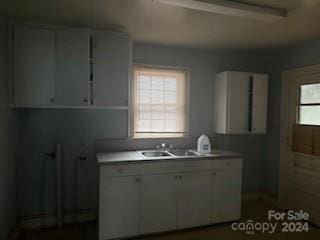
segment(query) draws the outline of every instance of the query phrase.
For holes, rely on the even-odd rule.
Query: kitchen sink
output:
[[[168,157],[173,155],[166,151],[150,150],[152,151],[139,151],[139,153],[145,157]]]
[[[170,150],[169,152],[174,155],[177,156],[199,156],[200,154],[196,152],[191,150],[176,149],[174,150]]]
[[[171,157],[179,157],[188,156],[190,157],[195,156],[199,156],[200,154],[192,150],[176,149],[172,150],[154,150],[138,151],[138,153],[144,157],[151,158]]]

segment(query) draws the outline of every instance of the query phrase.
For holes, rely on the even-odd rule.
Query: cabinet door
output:
[[[55,52],[55,33],[49,30],[24,27],[18,27],[14,29],[13,54],[13,105],[51,105],[54,101],[54,74]]]
[[[131,42],[129,36],[123,33],[107,33],[107,34],[95,36],[94,41],[94,105],[99,106],[113,107],[122,106],[128,107],[129,71],[130,73],[131,53]]]
[[[56,104],[68,106],[84,106],[88,105],[89,81],[89,49],[90,45],[89,30],[85,29],[67,29],[65,30],[58,30],[56,33],[56,73],[55,80],[56,100]]]
[[[264,74],[254,74],[253,94],[252,115],[252,132],[255,133],[266,133],[267,117],[267,111],[268,89],[268,75]]]
[[[211,172],[207,171],[202,172],[198,172],[184,173],[179,177],[178,198],[178,216],[177,214],[178,227],[179,229],[192,227],[210,224],[211,197],[211,180],[212,182]]]
[[[151,175],[142,177],[141,188],[141,218],[140,233],[142,234],[158,232],[172,230],[176,229],[177,199],[177,184],[176,175],[170,174],[163,174],[159,175]]]
[[[211,217],[212,223],[226,222],[229,221],[236,220],[240,218],[241,208],[241,169],[228,169],[226,170],[217,170],[213,173],[212,192],[212,210]]]
[[[100,216],[99,229],[99,239],[103,239],[120,238],[128,236],[133,236],[139,234],[139,207],[140,185],[140,180],[139,176],[132,176],[128,177],[119,177],[100,179],[100,208],[99,212]]]
[[[228,117],[227,128],[227,133],[238,134],[244,133],[248,133],[248,120],[249,98],[249,84],[250,74],[242,72],[230,72],[228,79],[228,102],[227,113]]]

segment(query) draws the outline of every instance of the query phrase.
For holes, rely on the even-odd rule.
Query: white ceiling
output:
[[[131,33],[136,41],[201,48],[262,48],[289,45],[320,36],[320,0],[246,0],[240,1],[255,4],[287,9],[289,13],[287,18],[274,23],[262,22],[257,20],[234,17],[198,11],[155,3],[150,0],[0,0],[1,13],[18,19],[32,21],[95,27],[100,28],[117,28],[125,30]]]

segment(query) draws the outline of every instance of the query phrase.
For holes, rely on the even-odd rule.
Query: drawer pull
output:
[[[136,178],[135,180],[136,182],[140,182],[140,178]]]
[[[216,173],[214,172],[211,174],[214,176],[216,176]]]

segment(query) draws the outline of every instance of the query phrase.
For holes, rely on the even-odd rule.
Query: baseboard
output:
[[[7,238],[7,240],[18,240],[20,236],[20,224],[21,223],[17,222],[10,232]]]
[[[51,214],[41,216],[41,215],[26,216],[21,218],[19,225],[20,225],[20,229],[35,229],[44,228],[55,227],[57,224],[57,219],[55,215]],[[96,213],[94,209],[86,209],[88,210],[84,210],[78,211],[75,215],[70,212],[65,213],[63,217],[63,224],[80,223],[91,222],[95,220],[96,218]]]
[[[8,238],[8,240],[17,240],[19,236],[21,229],[36,229],[50,227],[55,227],[57,223],[57,219],[55,215],[51,214],[48,214],[43,216],[39,215],[28,216],[22,217],[20,221],[15,225]],[[63,224],[80,223],[91,222],[96,219],[96,214],[95,209],[87,209],[78,211],[75,215],[68,211],[63,217]],[[278,207],[278,199],[268,194],[260,192],[244,192],[242,195],[242,202],[249,202],[253,201],[262,200],[274,206]]]

